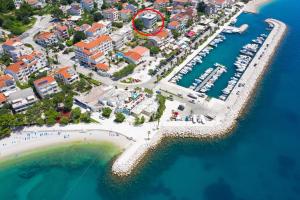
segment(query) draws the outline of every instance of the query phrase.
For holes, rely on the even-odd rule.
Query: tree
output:
[[[139,19],[135,19],[134,22],[135,27],[140,31],[142,31],[144,28],[144,24],[142,20],[138,18]]]
[[[15,9],[14,1],[12,0],[0,0],[0,13],[6,13]]]
[[[60,123],[62,125],[67,125],[69,123],[69,119],[67,117],[63,116],[62,118],[61,116]]]
[[[81,111],[79,107],[78,107],[74,109],[73,109],[71,113],[71,118],[74,123],[78,123],[80,119],[81,113]]]
[[[128,65],[120,70],[116,72],[113,73],[113,77],[116,79],[119,79],[124,77],[132,73],[134,70],[136,66],[137,65],[131,64]]]
[[[177,30],[173,30],[171,31],[172,33],[174,38],[177,39],[180,35],[180,34]]]
[[[153,55],[155,55],[159,53],[160,51],[159,47],[155,46],[150,46],[149,49],[150,49],[150,53]]]
[[[51,14],[54,18],[61,19],[65,18],[63,11],[56,5],[52,8]]]
[[[108,107],[106,107],[102,109],[102,116],[106,118],[109,118],[112,112],[112,110]]]
[[[122,123],[125,119],[125,118],[124,114],[123,114],[119,112],[118,111],[115,115],[115,120],[114,121],[118,123]]]
[[[73,99],[72,95],[68,95],[65,99],[64,104],[64,110],[68,112],[72,110],[73,103]]]
[[[93,19],[95,22],[99,22],[98,21],[103,19],[104,18],[102,14],[99,12],[95,12],[93,15]]]
[[[197,8],[197,12],[200,13],[205,13],[206,7],[206,6],[205,2],[202,1],[198,3]]]
[[[73,44],[74,44],[81,41],[82,40],[86,39],[86,36],[84,32],[82,31],[75,31],[73,38]]]
[[[6,137],[8,137],[9,136],[11,132],[13,127],[14,127],[14,120],[15,122],[13,114],[9,113],[5,113],[7,114],[1,114],[0,121],[0,139]]]
[[[82,113],[80,119],[81,117],[81,121],[86,123],[90,123],[91,121],[90,113],[88,112],[84,112],[86,113]]]
[[[24,22],[22,23],[27,24],[31,21],[30,20],[29,18],[33,15],[33,8],[27,3],[22,3],[24,4],[21,4],[20,8],[18,10],[17,9],[15,13],[18,20]]]

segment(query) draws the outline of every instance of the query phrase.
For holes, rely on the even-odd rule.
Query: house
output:
[[[113,50],[113,46],[111,37],[107,35],[102,35],[95,38],[89,39],[79,42],[74,45],[75,47],[75,58],[82,63],[89,65],[97,64],[97,63],[101,62],[105,59],[105,55],[109,52]]]
[[[102,35],[107,34],[107,30],[105,26],[106,25],[104,25],[101,23],[96,22],[94,23],[93,23],[91,27],[86,30],[85,33],[87,36],[88,37],[94,37]]]
[[[123,3],[122,5],[123,9],[126,9],[131,10],[132,14],[135,14],[138,10],[137,6],[134,5],[129,3]]]
[[[101,73],[102,72],[107,72],[109,70],[109,66],[105,63],[99,63],[95,65],[95,69],[96,71]]]
[[[128,51],[123,54],[123,57],[129,61],[130,62],[137,65],[138,64],[144,61],[149,57],[150,57],[150,50],[148,48],[140,46],[135,47],[135,48]]]
[[[82,12],[81,6],[77,3],[72,3],[71,6],[67,11],[68,14],[70,15],[77,16],[81,16]]]
[[[108,20],[101,20],[97,22],[100,23],[104,25],[106,29],[106,33],[108,34],[112,32],[112,22]]]
[[[105,0],[105,1],[108,5],[112,5],[119,2],[121,0]]]
[[[180,31],[184,29],[184,27],[183,23],[181,23],[177,21],[171,21],[168,25],[168,27],[167,28],[171,30],[173,30]]]
[[[123,21],[127,21],[131,20],[132,15],[132,11],[128,9],[122,9],[120,12],[120,17]]]
[[[28,107],[32,106],[34,103],[38,101],[38,100],[33,91],[32,88],[27,88],[25,89],[16,91],[16,92],[10,94],[7,100],[8,102],[11,106],[14,112],[16,112],[16,113],[25,111]]]
[[[8,66],[4,71],[5,74],[8,74],[12,76],[15,80],[15,81],[19,81],[23,82],[27,81],[28,77],[32,74],[40,70],[41,70],[47,66],[47,60],[44,54],[43,54],[39,52],[35,51],[28,55],[21,56],[18,61]]]
[[[103,0],[97,0],[93,1],[96,3],[98,9],[101,10],[103,4]]]
[[[146,13],[140,17],[143,23],[145,28],[150,29],[154,28],[154,25],[155,27],[157,21],[157,17],[156,14],[148,12],[149,13]]]
[[[34,39],[36,43],[44,47],[46,47],[51,46],[58,43],[58,39],[55,33],[51,32],[42,32],[38,34]]]
[[[79,78],[79,77],[77,73],[72,67],[67,66],[62,68],[61,68],[56,72],[55,77],[56,77],[64,82],[64,84],[68,84],[66,85],[72,84],[80,79]]]
[[[168,0],[155,0],[154,4],[154,8],[158,10],[165,8],[169,5],[170,1]]]
[[[170,41],[171,37],[170,31],[167,29],[163,29],[163,30],[154,36],[152,36],[148,37],[148,44],[151,45],[159,47],[161,47],[166,44]]]
[[[18,58],[19,57],[23,55],[31,54],[33,51],[31,48],[24,45],[19,38],[15,37],[10,39],[9,39],[4,42],[2,46],[3,52],[9,55],[13,60],[14,61],[16,61]]]
[[[114,8],[111,8],[103,10],[103,15],[105,19],[112,21],[118,21],[119,19],[119,17],[120,15],[118,10]]]
[[[14,0],[14,4],[17,10],[18,9],[19,9],[22,4],[26,2],[26,3],[35,8],[42,8],[46,5],[46,1],[44,0]]]
[[[181,26],[186,26],[188,22],[189,18],[190,19],[189,15],[188,15],[184,13],[178,13],[180,14],[176,14],[171,17],[170,21],[176,21],[181,23],[183,25]]]
[[[92,0],[81,0],[81,6],[83,10],[85,10],[90,11],[94,9],[94,1]]]
[[[7,99],[7,97],[2,93],[0,93],[0,108],[6,103]]]
[[[130,26],[123,26],[123,27],[117,30],[116,33],[123,36],[124,38],[124,42],[128,42],[132,40],[133,40],[134,36],[132,27]]]
[[[125,44],[124,39],[124,35],[119,34],[115,33],[110,37],[112,38],[113,48],[116,50],[120,50],[124,45]]]
[[[65,25],[58,25],[54,27],[55,31],[57,37],[61,39],[65,39],[69,37],[68,31],[68,27]]]
[[[46,1],[44,0],[25,0],[25,2],[29,4],[31,7],[36,8],[42,8],[46,5]]]
[[[47,77],[43,77],[34,81],[34,86],[37,92],[41,98],[45,98],[49,96],[50,95],[57,93],[61,91],[55,79],[51,76],[45,76]]]
[[[12,76],[5,74],[7,75],[0,75],[0,93],[10,93],[16,91],[17,88],[16,87],[15,81]]]
[[[173,0],[173,6],[178,6],[179,5],[184,6],[192,2],[189,1],[191,0]]]

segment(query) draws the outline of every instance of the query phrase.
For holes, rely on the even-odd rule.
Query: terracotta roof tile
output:
[[[43,77],[34,81],[34,85],[37,86],[42,86],[42,85],[51,83],[55,81],[55,79],[51,76],[45,76],[47,77]]]

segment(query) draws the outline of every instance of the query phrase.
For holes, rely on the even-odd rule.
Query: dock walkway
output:
[[[211,78],[211,77],[215,75],[219,70],[220,68],[221,70],[222,66],[219,66],[213,70],[199,85],[195,88],[195,91],[200,91],[200,90]]]

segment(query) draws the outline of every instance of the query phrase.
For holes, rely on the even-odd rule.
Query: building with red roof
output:
[[[129,9],[124,9],[120,10],[120,17],[123,21],[127,21],[131,20],[131,18],[133,14],[133,12]]]
[[[72,67],[68,66],[61,68],[56,72],[55,77],[56,77],[64,82],[64,84],[71,84],[79,80],[79,77],[77,73]]]
[[[34,81],[34,86],[37,92],[41,98],[45,98],[53,94],[57,93],[61,91],[55,79],[51,76],[47,76],[43,77]]]
[[[16,90],[16,86],[15,81],[12,76],[5,74],[7,75],[0,75],[0,92],[3,93],[8,92],[12,92]]]
[[[75,58],[82,63],[84,63],[91,66],[98,63],[103,61],[105,59],[105,55],[109,52],[113,50],[113,46],[111,37],[107,35],[102,35],[95,38],[88,39],[77,43],[73,46],[75,46]]]
[[[154,8],[158,10],[159,10],[163,8],[167,8],[165,7],[169,6],[170,2],[169,0],[155,0],[154,4]]]
[[[91,27],[85,30],[86,36],[89,37],[96,37],[102,35],[107,34],[107,30],[105,25],[101,23],[100,23],[97,22],[93,23]]]
[[[18,61],[8,66],[7,67],[4,71],[5,74],[8,74],[12,76],[15,80],[16,81],[20,81],[22,82],[27,81],[29,75],[38,71],[46,67],[47,65],[47,60],[44,54],[41,53],[37,51],[33,51],[31,54],[20,56],[18,59]]]
[[[37,36],[36,35],[34,39],[36,43],[44,47],[47,47],[58,43],[58,39],[57,35],[53,32],[43,32],[39,33]]]
[[[138,64],[146,60],[150,55],[150,50],[147,48],[142,46],[138,46],[128,51],[123,54],[123,57],[130,62],[137,65]]]
[[[154,36],[152,36],[148,37],[148,44],[151,45],[159,47],[161,47],[169,42],[171,38],[171,34],[169,30],[167,29],[163,29],[163,30]]]
[[[23,55],[31,54],[33,50],[30,48],[25,46],[24,43],[22,43],[20,39],[16,37],[8,39],[2,44],[2,46],[4,53],[8,54],[13,60],[14,61],[16,61],[18,58],[19,57]]]
[[[1,107],[5,104],[7,100],[6,96],[2,93],[0,93],[0,107]]]
[[[120,14],[118,10],[114,8],[110,8],[103,10],[103,15],[105,19],[112,21],[118,21],[120,16]]]

